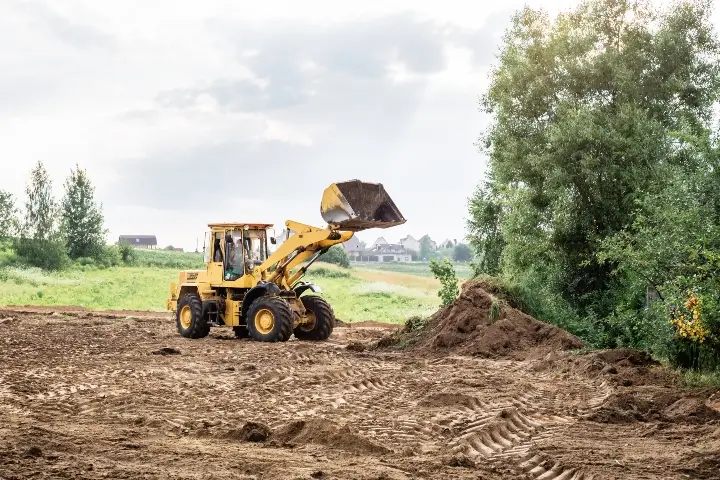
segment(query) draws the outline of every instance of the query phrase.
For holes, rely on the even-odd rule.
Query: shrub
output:
[[[135,249],[129,244],[124,242],[117,243],[118,252],[123,263],[130,265],[134,264],[137,260],[137,253]]]
[[[22,260],[26,264],[46,270],[60,270],[65,268],[70,264],[65,244],[57,240],[47,240],[23,238],[16,240],[14,248],[16,253]]]
[[[121,252],[118,246],[104,246],[95,260],[97,265],[103,268],[108,268],[120,265],[123,261]]]
[[[441,299],[444,306],[451,304],[458,296],[459,294],[458,280],[452,263],[446,258],[442,264],[434,260],[430,260],[430,268],[433,274],[441,283],[441,288],[438,293],[438,295]]]
[[[315,268],[311,267],[308,269],[308,273],[312,276],[327,278],[350,278],[351,276],[348,272],[330,269],[322,267]]]
[[[350,262],[348,257],[344,249],[341,245],[333,245],[327,252],[321,256],[321,260],[325,262],[333,264],[338,265],[344,268],[350,268]]]
[[[426,327],[429,319],[425,317],[413,316],[408,319],[405,323],[404,330],[406,332],[413,332],[417,331],[422,330]]]

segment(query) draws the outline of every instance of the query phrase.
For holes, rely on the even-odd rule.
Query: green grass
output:
[[[138,267],[118,267],[106,269],[74,269],[59,273],[50,273],[35,269],[6,268],[0,269],[0,305],[28,305],[51,306],[69,305],[97,309],[147,310],[162,311],[169,291],[169,283],[177,278],[178,270]]]
[[[203,261],[204,257],[203,253],[166,251],[162,250],[150,250],[136,249],[136,259],[135,263],[137,266],[176,269],[203,269],[205,265]]]
[[[687,371],[683,372],[683,383],[689,387],[707,387],[720,388],[720,370],[715,371]]]
[[[136,265],[102,269],[92,266],[77,266],[61,272],[47,272],[39,269],[7,265],[0,268],[0,305],[77,306],[91,309],[164,311],[170,281],[177,281],[179,270],[203,268],[202,254],[156,251],[138,251]],[[434,279],[388,272],[345,269],[319,262],[311,267],[305,279],[320,284],[323,294],[331,304],[338,318],[347,322],[370,321],[402,323],[412,316],[423,316],[432,313],[439,305]]]
[[[434,277],[429,267],[429,263],[413,262],[414,263],[378,262],[352,262],[351,264],[353,267],[366,269],[408,274],[427,277]],[[453,264],[459,281],[469,279],[472,275],[472,268],[467,264]]]

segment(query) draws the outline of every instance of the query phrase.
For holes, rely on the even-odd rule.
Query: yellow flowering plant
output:
[[[683,305],[684,308],[675,308],[673,313],[669,321],[676,328],[676,336],[701,344],[713,339],[711,336],[712,332],[705,323],[705,317],[703,313],[703,299],[698,297],[692,290],[688,290],[686,300]]]

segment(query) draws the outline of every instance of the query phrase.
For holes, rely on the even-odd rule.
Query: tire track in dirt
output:
[[[536,442],[562,434],[562,425],[572,422],[600,408],[613,391],[606,383],[598,384],[580,379],[562,380],[550,374],[533,375],[521,364],[512,364],[510,369],[520,384],[520,392],[509,398],[493,402],[484,402],[476,398],[464,409],[467,414],[466,425],[459,434],[449,442],[448,446],[453,454],[463,453],[476,462],[490,462],[512,466],[533,478],[550,479],[591,478],[585,472],[574,469],[568,469],[538,454],[530,454]],[[581,408],[575,408],[566,404],[568,398],[581,399]],[[487,368],[493,368],[488,363]]]
[[[172,322],[158,323],[155,337],[146,333],[147,325],[116,318],[88,328],[86,319],[73,318],[40,329],[42,319],[23,318],[21,322],[2,326],[11,342],[0,354],[6,367],[0,374],[0,412],[7,424],[0,446],[34,443],[30,425],[50,426],[84,448],[98,475],[73,466],[79,462],[64,457],[62,465],[72,476],[126,478],[145,472],[147,478],[162,478],[161,469],[173,464],[178,478],[190,478],[212,469],[228,478],[238,478],[237,459],[255,451],[251,473],[274,478],[305,478],[320,470],[342,479],[344,469],[354,472],[353,478],[378,478],[383,471],[391,478],[486,478],[587,479],[609,467],[598,460],[583,466],[580,447],[563,447],[578,440],[587,420],[616,392],[610,384],[574,373],[555,371],[540,362],[501,360],[466,357],[423,358],[406,354],[347,350],[332,342],[313,343],[292,340],[277,346],[215,336],[193,342],[176,336]],[[247,421],[267,425],[273,433],[304,420],[306,430],[294,446],[269,442],[259,448],[245,441],[240,432]],[[19,479],[40,469],[41,459],[28,460],[19,449],[7,465]],[[595,422],[595,436],[609,448],[617,431]],[[61,436],[53,435],[41,447],[51,455],[62,455]],[[163,346],[179,351],[174,355],[151,355]],[[292,462],[273,467],[267,456]],[[187,461],[187,448],[195,448],[196,456]],[[459,458],[455,466],[447,466],[446,458]],[[218,457],[218,444],[228,453]],[[672,440],[665,439],[655,445],[670,445]],[[354,438],[357,444],[347,445],[347,438]],[[348,332],[343,340],[354,341]]]

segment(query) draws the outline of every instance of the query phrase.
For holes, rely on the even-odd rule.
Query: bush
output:
[[[120,265],[123,261],[121,252],[118,246],[104,246],[95,260],[97,265],[103,268],[108,268]]]
[[[443,263],[441,264],[434,260],[430,260],[430,268],[433,274],[441,283],[441,288],[438,293],[438,295],[441,299],[444,306],[451,304],[458,296],[459,294],[458,280],[453,265],[449,260],[445,259]]]
[[[327,278],[350,278],[351,276],[348,272],[335,270],[321,267],[314,268],[310,267],[308,270],[308,274],[312,276]]]
[[[26,264],[46,270],[61,270],[67,267],[70,263],[65,244],[63,242],[55,240],[38,240],[22,238],[15,241],[14,249],[20,259]]]
[[[137,259],[137,253],[135,249],[128,243],[121,242],[117,244],[118,252],[121,260],[124,264],[129,265],[136,263]]]
[[[346,268],[350,268],[350,262],[348,257],[344,249],[341,245],[333,245],[327,252],[321,256],[320,260]]]

